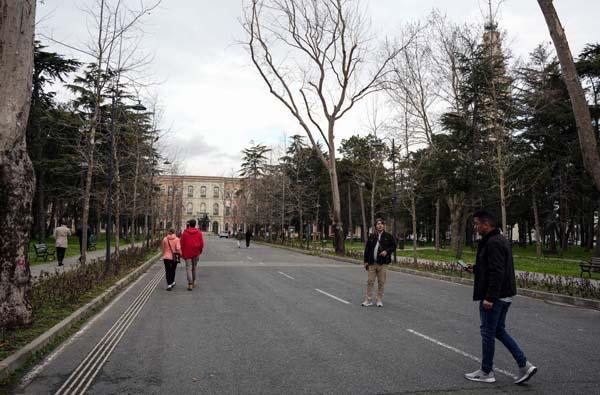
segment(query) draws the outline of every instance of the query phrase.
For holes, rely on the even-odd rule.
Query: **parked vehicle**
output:
[[[227,231],[223,231],[219,233],[219,238],[229,238],[229,232]]]

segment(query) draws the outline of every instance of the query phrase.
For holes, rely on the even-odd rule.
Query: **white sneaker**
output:
[[[367,307],[372,306],[374,305],[372,301],[366,300],[361,304],[363,307]]]
[[[519,371],[519,377],[515,382],[515,384],[521,384],[525,382],[531,378],[537,371],[537,367],[533,366],[529,361],[527,361],[525,366],[521,368],[520,366]]]
[[[382,301],[377,301],[376,306],[379,307],[383,307],[383,305]]]
[[[480,369],[474,372],[465,374],[464,376],[467,380],[481,382],[489,383],[493,383],[496,381],[495,376],[493,371],[491,371],[487,374]]]

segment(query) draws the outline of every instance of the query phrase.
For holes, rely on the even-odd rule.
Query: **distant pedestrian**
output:
[[[473,373],[465,374],[465,378],[472,381],[491,383],[496,382],[493,367],[493,362],[495,350],[495,337],[509,350],[519,367],[519,373],[515,383],[520,384],[530,379],[538,369],[528,361],[517,343],[507,332],[505,328],[505,322],[508,310],[512,302],[512,298],[516,293],[516,284],[513,258],[510,243],[496,227],[495,215],[486,210],[479,210],[474,215],[474,228],[482,237],[478,244],[475,266],[468,265],[467,270],[475,274],[473,300],[479,301],[480,329],[482,341],[482,354],[481,368]]]
[[[236,234],[236,236],[238,248],[241,248],[241,243],[243,239],[244,241],[244,233],[240,230],[238,230]]]
[[[167,291],[171,291],[176,284],[175,281],[175,275],[177,264],[179,263],[179,259],[181,252],[181,247],[179,238],[175,234],[175,229],[169,229],[168,234],[162,241],[163,259],[165,268],[165,272],[167,284]]]
[[[249,227],[245,233],[246,248],[249,248],[251,239],[252,239],[253,234],[250,228]]]
[[[63,266],[63,262],[66,251],[68,247],[68,237],[71,236],[71,230],[65,226],[63,219],[59,221],[59,226],[54,229],[53,236],[55,240],[55,244],[56,252],[57,256],[58,266]]]
[[[377,307],[383,307],[383,299],[385,282],[386,280],[387,266],[391,261],[391,256],[397,247],[393,235],[385,231],[385,221],[379,217],[375,223],[375,232],[369,236],[365,246],[363,263],[368,272],[367,291],[366,297],[362,305],[366,307],[373,305],[372,298],[373,289],[376,277],[378,287],[376,299],[376,303]]]
[[[188,284],[188,290],[191,291],[196,285],[196,267],[204,246],[203,235],[201,231],[196,228],[196,220],[193,219],[188,222],[187,227],[182,234],[180,242],[181,242],[181,256],[185,261]]]

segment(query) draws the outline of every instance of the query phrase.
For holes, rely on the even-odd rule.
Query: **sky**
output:
[[[155,95],[162,110],[161,128],[167,131],[162,140],[162,151],[165,159],[181,161],[181,173],[190,175],[233,176],[239,169],[243,149],[255,142],[281,148],[286,137],[303,132],[290,114],[268,91],[241,43],[245,36],[240,23],[242,0],[162,0],[160,6],[144,19],[141,49],[152,56],[152,63],[146,68],[145,76],[153,82],[147,97]],[[357,0],[366,5],[375,36],[382,40],[386,37],[396,37],[404,24],[424,20],[433,9],[438,9],[454,22],[482,23],[486,13],[487,1],[481,0]],[[90,20],[84,11],[95,0],[47,0],[38,5],[36,32],[72,47],[81,47],[90,40]],[[550,42],[550,36],[536,0],[503,0],[499,8],[498,21],[501,29],[507,32],[506,42],[514,57],[525,57],[541,42]],[[600,13],[600,0],[555,0],[554,3],[574,54],[578,54],[586,43],[600,41],[597,26],[597,17]],[[367,113],[366,103],[355,108],[340,125],[336,133],[336,142],[357,132],[364,135]],[[54,43],[39,37],[53,51],[83,60],[82,55],[66,46]]]

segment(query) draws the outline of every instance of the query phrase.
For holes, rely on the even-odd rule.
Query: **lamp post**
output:
[[[397,192],[396,179],[395,156],[395,141],[392,137],[392,160],[393,182],[392,208],[392,233],[395,241],[397,240],[396,229],[396,212]],[[394,263],[397,263],[397,254],[395,248],[393,254],[393,259]]]
[[[138,112],[138,116],[136,121],[138,128],[136,135],[136,158],[134,178],[133,204],[132,211],[132,220],[131,245],[133,248],[135,241],[135,235],[137,232],[137,221],[136,217],[137,201],[137,188],[139,168],[140,159],[139,140],[139,135],[141,131],[139,120],[139,116],[141,115],[141,112],[146,110],[145,106],[141,105],[139,99],[137,104],[129,107],[130,108]]]
[[[114,169],[113,154],[115,139],[115,134],[116,98],[118,85],[114,85],[112,90],[111,109],[111,128],[109,142],[109,151],[108,155],[109,159],[108,190],[107,196],[106,215],[107,220],[106,227],[106,241],[105,264],[104,271],[108,273],[110,262],[111,251],[112,223],[112,193]]]

